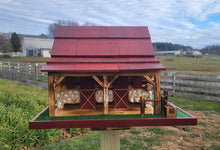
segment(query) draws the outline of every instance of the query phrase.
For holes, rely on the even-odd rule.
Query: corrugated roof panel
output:
[[[57,29],[55,36],[55,38],[150,38],[149,32],[147,27],[143,27],[129,26],[131,27],[115,26],[108,27],[106,26],[58,26]]]
[[[79,39],[78,42],[78,47],[77,56],[117,56],[119,55],[118,44],[118,40],[116,39]]]
[[[156,55],[154,53],[153,47],[150,40],[144,39],[120,39],[119,41],[119,45],[120,55],[130,55],[147,56],[152,56]]]
[[[49,61],[48,59],[48,63],[54,64],[55,63],[87,63],[159,63],[159,60],[157,58],[153,57],[124,57],[123,59],[121,58],[115,57],[107,58],[99,57],[93,58],[95,57],[90,58],[86,57],[52,57]]]
[[[134,71],[144,71],[159,70],[164,70],[166,69],[162,64],[158,63],[134,63],[130,64],[125,63],[121,64],[117,64],[119,65],[119,70],[122,72],[127,71],[125,72]]]
[[[66,55],[75,56],[77,53],[77,39],[55,39],[52,50],[51,55],[54,56],[68,56]]]
[[[46,72],[118,72],[119,70],[118,64],[102,64],[98,63],[100,64],[47,64],[47,65],[43,67],[41,71]]]
[[[79,72],[77,73],[84,72],[100,72],[98,73],[107,72],[130,72],[141,71],[143,72],[155,70],[165,70],[165,67],[159,63],[131,63],[133,64],[125,63],[118,63],[120,64],[114,63],[111,64],[107,63],[101,63],[93,64],[95,63],[75,64],[65,64],[59,63],[61,64],[48,64],[40,71],[53,72]]]

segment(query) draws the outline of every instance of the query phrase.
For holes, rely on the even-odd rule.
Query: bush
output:
[[[3,58],[10,58],[11,56],[7,54],[5,54],[4,53]]]

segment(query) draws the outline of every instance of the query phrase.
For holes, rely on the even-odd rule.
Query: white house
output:
[[[22,46],[23,55],[26,56],[37,56],[50,57],[50,54],[54,40],[54,39],[41,38],[23,37]]]

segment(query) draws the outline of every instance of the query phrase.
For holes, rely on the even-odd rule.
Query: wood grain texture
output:
[[[104,84],[103,84],[104,98],[104,114],[108,114],[108,78],[107,80],[108,76],[104,75],[103,76],[103,80]]]
[[[155,80],[154,93],[154,99],[160,99],[160,72],[156,73],[154,76]],[[154,114],[160,114],[160,102],[154,102]]]
[[[55,77],[49,73],[48,74],[48,88],[49,102],[49,116],[51,117],[55,116],[55,96],[54,83]]]
[[[101,150],[120,150],[120,130],[104,130],[102,131],[101,132],[100,138],[101,140]]]

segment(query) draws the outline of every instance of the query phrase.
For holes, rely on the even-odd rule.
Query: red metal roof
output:
[[[155,56],[147,27],[122,27],[116,26],[112,27],[100,26],[58,26],[56,33],[54,42],[51,54],[51,59],[47,63],[47,65],[41,71],[54,72],[127,72],[140,71],[161,70],[165,70],[165,66],[161,65],[158,59],[153,56]]]

